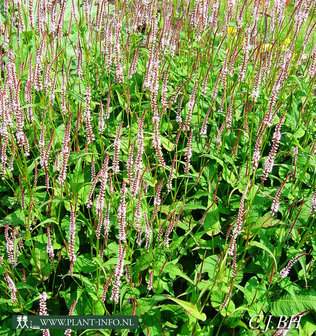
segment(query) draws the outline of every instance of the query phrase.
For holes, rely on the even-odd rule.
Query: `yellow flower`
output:
[[[270,44],[263,44],[262,46],[262,50],[265,52],[270,51],[272,47],[272,45]]]
[[[238,30],[234,27],[230,26],[228,28],[228,35],[234,35],[237,31]]]
[[[290,45],[291,39],[288,37],[284,40],[283,45],[286,46],[287,46],[289,43]]]

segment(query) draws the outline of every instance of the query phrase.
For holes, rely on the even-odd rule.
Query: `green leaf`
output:
[[[183,209],[184,210],[188,210],[203,209],[204,209],[205,211],[206,207],[202,205],[202,204],[198,202],[192,202],[194,201],[190,202],[186,204],[185,205]]]
[[[211,303],[214,308],[219,311],[221,315],[226,316],[226,315],[230,315],[234,312],[235,308],[235,305],[231,297],[229,298],[228,298],[229,294],[230,287],[223,284],[220,287],[216,286],[213,289],[211,295]],[[221,308],[226,299],[227,300],[227,297],[229,301],[224,309]]]
[[[82,272],[88,274],[89,274],[95,271],[96,269],[96,264],[91,261],[90,256],[89,254],[84,254],[79,256],[74,264],[73,268],[74,272]]]
[[[304,323],[304,320],[302,319],[303,320],[302,322],[303,328],[301,328],[301,323],[300,326],[300,335],[305,336],[314,335],[314,334],[316,331],[316,324],[308,320]]]
[[[82,274],[77,274],[73,273],[73,277],[75,277],[79,279],[82,283],[85,289],[85,292],[95,301],[99,300],[96,294],[97,292],[94,284],[91,283],[87,277],[80,275]]]
[[[189,278],[184,272],[180,270],[180,268],[176,265],[170,262],[168,263],[167,263],[164,269],[164,271],[168,273],[169,275],[173,275],[174,277],[179,276],[183,278],[189,282],[193,284],[194,284],[194,281]]]
[[[165,297],[175,302],[186,310],[188,314],[195,318],[196,319],[204,321],[206,320],[206,316],[205,314],[200,312],[197,307],[196,304],[178,299],[174,298],[170,296],[167,296]]]
[[[114,91],[116,92],[119,102],[120,106],[124,108],[125,109],[126,107],[126,103],[123,99],[119,92],[116,90]]]
[[[305,132],[305,127],[302,125],[295,131],[294,136],[298,139],[304,136]]]
[[[169,151],[173,151],[174,149],[174,144],[168,139],[166,137],[160,136],[161,141],[162,145],[165,149]]]
[[[149,186],[154,187],[155,187],[155,182],[153,177],[151,176],[150,172],[146,171],[144,175],[143,179]]]
[[[236,180],[236,178],[234,174],[227,166],[228,165],[224,165],[223,170],[223,179],[227,181],[229,184],[234,185]]]
[[[151,266],[154,259],[153,254],[154,253],[146,253],[138,258],[133,269],[135,277],[137,277],[138,279],[139,272],[146,269]]]
[[[284,315],[288,316],[297,314],[305,310],[310,309],[316,310],[316,293],[310,295],[306,294],[302,295],[296,295],[298,296],[288,294],[284,296],[280,299],[276,301],[272,302],[271,314],[275,316]]]
[[[255,246],[264,250],[271,256],[274,261],[276,270],[277,268],[277,262],[275,257],[271,251],[265,246],[261,243],[256,241],[254,241],[250,243],[251,246]]]
[[[209,277],[212,279],[215,275],[215,270],[217,265],[218,255],[214,255],[206,257],[203,264],[203,268],[202,273],[207,272]],[[200,270],[200,264],[197,269]]]

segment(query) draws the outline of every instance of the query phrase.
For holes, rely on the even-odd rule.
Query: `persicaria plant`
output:
[[[32,329],[32,335],[249,335],[265,328],[265,321],[258,319],[255,330],[251,330],[249,322],[253,316],[301,316],[300,325],[293,335],[312,335],[316,329],[315,255],[316,161],[315,95],[316,55],[315,0],[280,1],[200,0],[108,0],[2,0],[0,8],[0,211],[1,335],[24,335],[24,330],[11,331],[12,315],[138,315],[140,324],[136,330],[67,330]],[[271,333],[285,334],[286,330],[274,330],[271,323]]]

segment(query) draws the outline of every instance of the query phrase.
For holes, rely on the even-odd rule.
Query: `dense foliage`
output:
[[[299,328],[290,330],[291,335],[312,335],[316,329],[315,228],[316,186],[315,76],[316,72],[315,21],[315,4],[314,0],[276,1],[243,0],[95,1],[59,0],[2,0],[1,4],[0,97],[1,174],[0,187],[0,268],[1,312],[0,335],[29,335],[31,331],[11,330],[12,314],[87,315],[139,315],[140,324],[134,335],[260,335],[260,329],[250,329],[249,319],[257,314],[263,316],[252,325],[264,329],[269,315],[302,315]],[[128,330],[68,331],[65,335],[128,335]],[[277,330],[272,322],[266,335],[286,335],[286,330]],[[47,335],[47,331],[33,330],[32,335]],[[50,335],[63,335],[65,331],[51,330]]]

